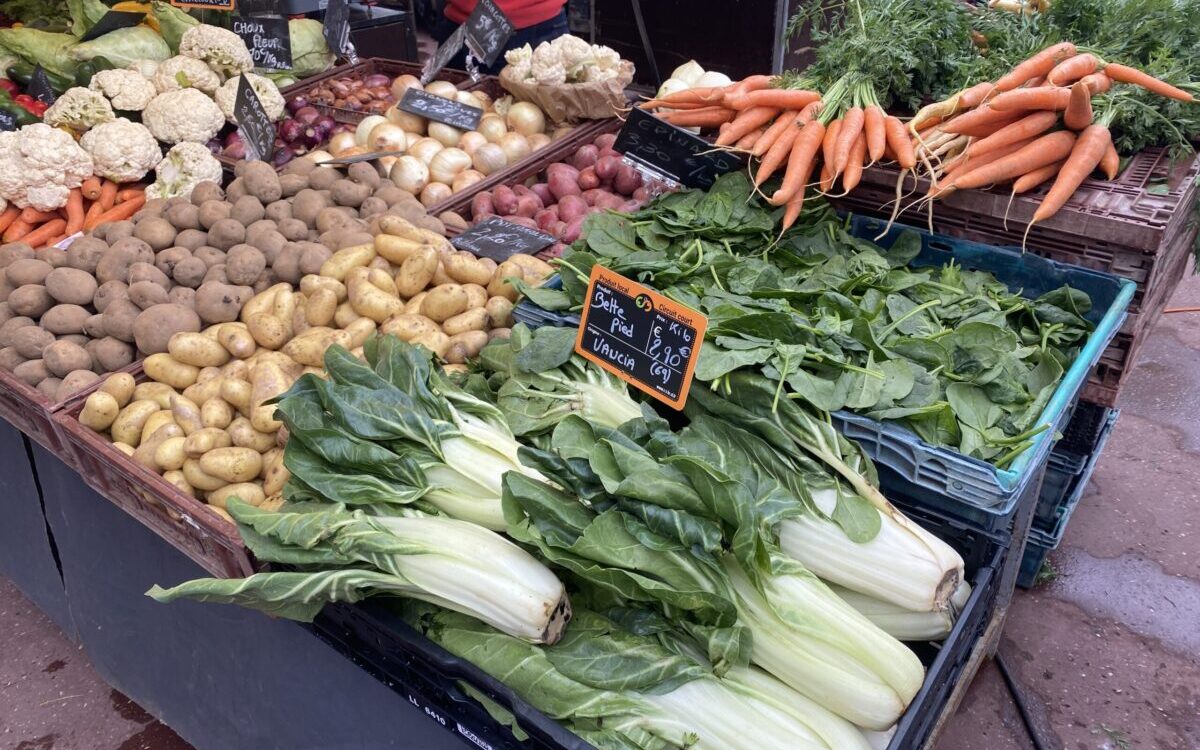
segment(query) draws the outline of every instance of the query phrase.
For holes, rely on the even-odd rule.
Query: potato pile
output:
[[[343,248],[327,257],[316,272],[301,277],[298,291],[285,281],[265,289],[246,302],[236,321],[218,323],[200,332],[177,332],[169,338],[165,352],[154,353],[145,360],[144,369],[151,382],[135,386],[124,374],[112,377],[86,401],[79,421],[104,434],[137,462],[158,473],[188,495],[204,500],[223,518],[225,500],[235,495],[252,504],[277,508],[288,474],[282,463],[283,427],[266,401],[282,393],[306,372],[323,376],[324,351],[335,343],[362,357],[362,344],[374,333],[390,334],[426,346],[453,367],[476,355],[492,336],[507,336],[517,293],[510,280],[516,278],[536,286],[552,273],[550,265],[522,254],[500,264],[455,250],[444,237],[396,215],[382,215],[373,223],[379,232],[371,241]]]
[[[21,242],[0,247],[0,365],[56,402],[96,380],[99,375],[123,368],[142,356],[165,352],[175,332],[198,332],[206,325],[236,321],[244,304],[255,294],[281,281],[296,284],[304,274],[316,273],[337,249],[371,242],[368,220],[385,215],[406,216],[437,235],[445,231],[439,220],[426,216],[423,205],[367,164],[354,164],[343,172],[301,160],[282,176],[265,162],[244,162],[226,191],[211,181],[198,185],[188,199],[151,200],[130,220],[101,225],[65,250],[51,247],[35,251]]]

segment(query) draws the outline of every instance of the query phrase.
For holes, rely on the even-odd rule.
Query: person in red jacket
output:
[[[566,0],[493,0],[514,25],[515,31],[505,47],[505,51],[529,44],[535,47],[543,41],[550,41],[569,32],[566,9]],[[475,8],[476,0],[446,0],[443,17],[433,31],[434,37],[440,42],[445,41],[467,18]],[[507,64],[502,53],[491,67],[477,62],[477,67],[484,73],[495,74]],[[461,69],[465,67],[465,48],[451,60],[448,67]]]

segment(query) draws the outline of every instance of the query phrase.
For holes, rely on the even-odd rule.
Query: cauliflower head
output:
[[[246,73],[245,75],[268,116],[274,121],[281,119],[285,111],[285,101],[277,86],[271,79],[252,73]],[[239,77],[233,77],[222,84],[215,94],[215,101],[230,122],[237,123],[234,110],[239,82]]]
[[[129,64],[126,69],[135,71],[139,73],[144,77],[148,79],[152,79],[161,61],[154,59],[143,59],[136,60]]]
[[[44,112],[43,120],[47,125],[67,127],[77,132],[83,132],[96,125],[114,120],[115,116],[112,106],[101,92],[83,87],[74,87],[69,89]]]
[[[164,61],[158,65],[153,76],[153,83],[159,93],[179,90],[185,88],[196,88],[211,96],[221,84],[220,76],[199,59],[179,55]]]
[[[225,124],[225,117],[215,102],[200,90],[191,87],[175,91],[160,93],[143,110],[142,121],[157,140],[173,144],[187,141],[205,143],[216,135]]]
[[[43,211],[50,211],[66,205],[71,191],[94,173],[92,157],[65,131],[43,123],[22,127],[19,131],[0,133],[0,197],[22,208],[31,207]]]
[[[153,83],[137,71],[125,69],[102,70],[94,74],[89,84],[89,89],[102,93],[110,102],[113,108],[118,110],[141,111],[158,92]]]
[[[237,34],[221,27],[203,24],[190,27],[183,35],[180,41],[179,50],[180,55],[197,59],[206,63],[215,71],[225,77],[233,76],[253,69],[254,63],[251,55],[245,44]]]
[[[204,144],[185,142],[172,147],[158,165],[156,172],[156,181],[148,187],[145,194],[147,199],[180,197],[188,199],[196,185],[204,181],[222,182],[223,174],[221,165]]]
[[[81,137],[80,144],[93,160],[95,174],[119,183],[140,180],[162,160],[162,154],[156,139],[144,125],[132,122],[123,117],[94,127]]]
[[[578,37],[567,34],[556,38],[550,43],[552,48],[556,51],[563,65],[569,70],[578,68],[590,62],[593,55],[593,48],[591,44]]]

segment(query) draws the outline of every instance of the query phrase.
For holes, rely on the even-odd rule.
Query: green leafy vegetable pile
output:
[[[1045,428],[1036,421],[1093,326],[1084,318],[1091,304],[1084,292],[1064,287],[1034,299],[1024,298],[989,274],[956,266],[918,268],[908,266],[922,248],[917,233],[903,233],[888,250],[854,236],[824,208],[812,208],[803,231],[793,231],[771,249],[772,213],[753,198],[747,178],[737,173],[723,176],[708,193],[686,192],[664,196],[634,215],[598,214],[588,218],[583,239],[561,260],[563,291],[534,293],[533,301],[562,310],[582,303],[591,266],[596,263],[643,282],[709,316],[709,328],[695,376],[720,390],[728,374],[747,368],[777,383],[777,398],[804,399],[822,411],[850,410],[873,418],[902,422],[927,442],[1005,466],[1032,444],[1033,437]]]

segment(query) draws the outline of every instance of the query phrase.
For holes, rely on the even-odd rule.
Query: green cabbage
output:
[[[67,0],[68,9],[71,21],[71,33],[77,37],[81,37],[89,31],[109,10],[107,6],[99,0]]]
[[[167,43],[157,32],[147,26],[141,25],[134,27],[117,29],[91,41],[78,44],[70,50],[70,57],[78,63],[96,57],[106,57],[116,68],[124,68],[138,60],[164,60],[172,56]]]
[[[69,53],[78,40],[70,34],[46,32],[27,27],[0,29],[0,45],[22,59],[32,64],[40,64],[46,71],[68,78],[74,78],[76,62]]]
[[[323,36],[323,27],[321,22],[311,19],[294,19],[289,21],[289,30],[292,59],[292,73],[298,78],[306,78],[327,70],[334,64],[336,57],[331,53]]]
[[[160,0],[153,0],[151,14],[159,22],[159,31],[173,54],[177,54],[182,35],[193,26],[199,25],[200,21],[188,14],[185,10],[178,8]]]

